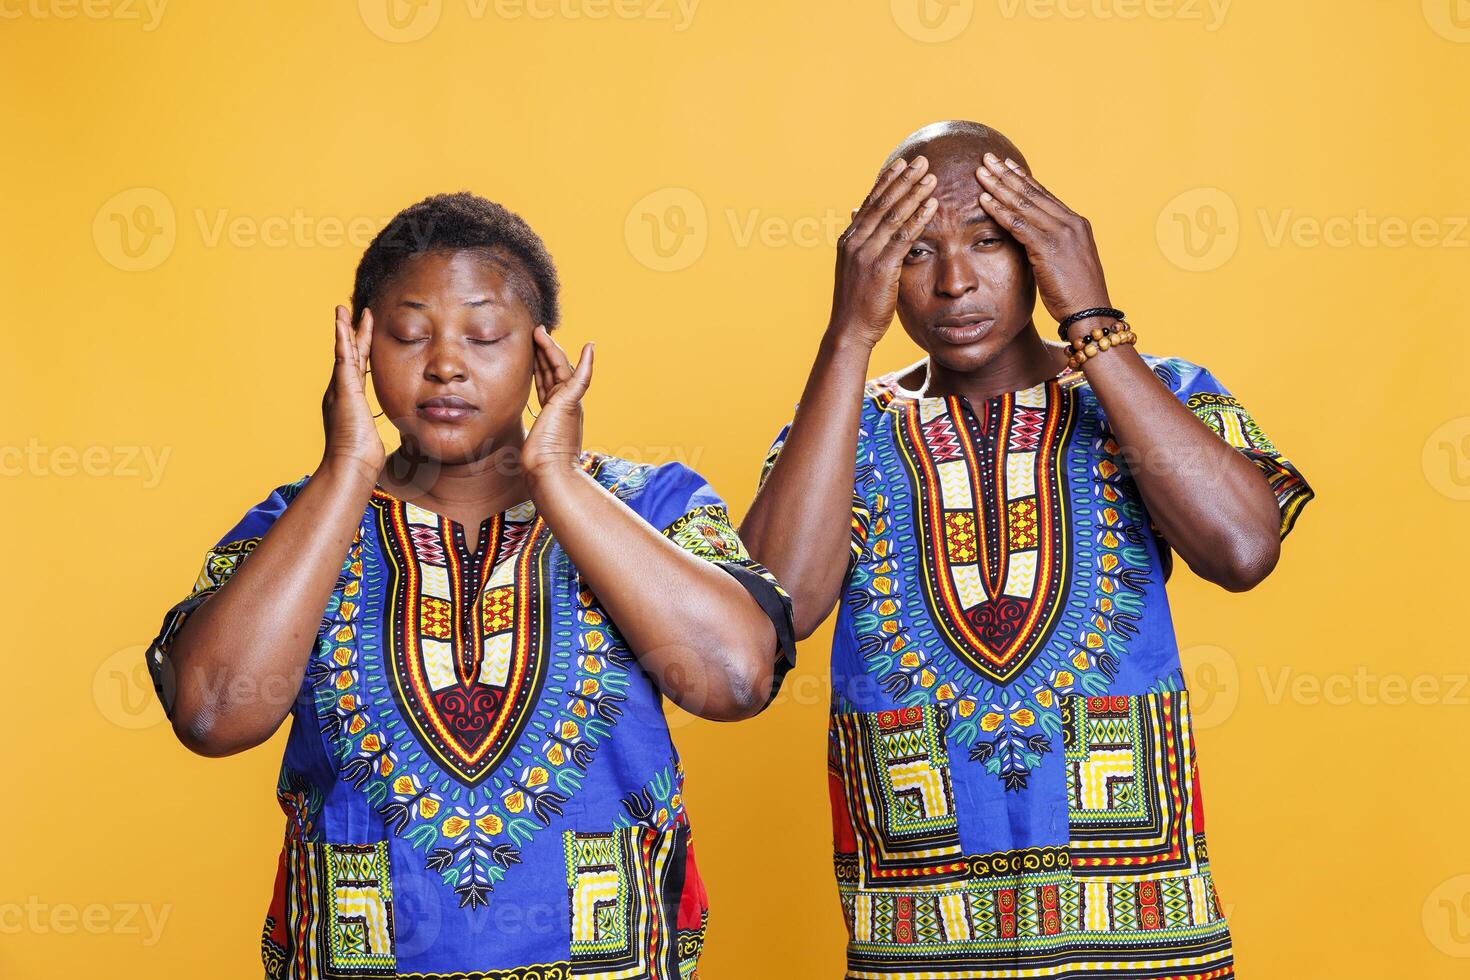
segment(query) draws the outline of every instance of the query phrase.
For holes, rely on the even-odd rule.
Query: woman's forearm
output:
[[[872,347],[843,329],[829,329],[822,343],[785,442],[742,524],[741,535],[753,557],[775,575],[792,599],[796,637],[809,637],[832,610],[839,596],[849,555],[855,460],[863,394]]]
[[[615,623],[640,663],[672,700],[691,713],[717,720],[735,720],[755,714],[768,702],[777,650],[775,627],[744,587],[728,573],[673,543],[578,467],[559,465],[529,478],[534,504],[557,540]]]
[[[167,662],[172,679],[171,716],[175,732],[184,744],[201,755],[220,756],[245,750],[270,738],[287,715],[297,693],[325,610],[377,476],[364,467],[343,461],[324,461],[230,579],[191,614],[171,644]]]

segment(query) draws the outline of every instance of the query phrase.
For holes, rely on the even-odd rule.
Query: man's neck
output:
[[[1025,389],[1055,377],[1066,365],[1066,356],[1058,346],[1045,344],[1032,324],[1028,323],[1009,344],[983,365],[970,372],[949,371],[930,356],[924,394],[931,397],[961,394],[974,404],[998,395]]]

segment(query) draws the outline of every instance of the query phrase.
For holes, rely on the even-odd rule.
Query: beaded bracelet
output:
[[[1126,315],[1123,311],[1113,308],[1089,308],[1074,313],[1061,320],[1058,326],[1058,333],[1061,340],[1067,341],[1069,329],[1073,324],[1082,320],[1097,317],[1105,317],[1120,321],[1126,320]]]
[[[1067,345],[1069,352],[1068,366],[1074,371],[1079,369],[1084,362],[1113,347],[1136,343],[1136,335],[1125,321],[1119,321],[1115,329],[1104,326],[1094,327],[1090,335],[1084,335],[1076,341],[1069,341]],[[1076,347],[1079,342],[1082,346]]]

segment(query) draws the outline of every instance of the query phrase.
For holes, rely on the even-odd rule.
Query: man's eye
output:
[[[928,250],[921,246],[915,246],[908,251],[906,257],[910,259],[916,259],[928,254]]]
[[[492,345],[497,343],[506,338],[502,337],[486,338],[468,338],[472,343],[482,345]]]
[[[425,337],[402,337],[394,335],[394,338],[397,342],[405,344],[411,344],[424,342],[429,338]]]
[[[1003,239],[999,237],[989,237],[981,239],[978,243],[983,246],[989,247],[1003,244]]]

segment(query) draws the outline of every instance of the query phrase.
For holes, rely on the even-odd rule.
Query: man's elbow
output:
[[[1236,536],[1221,553],[1219,566],[1210,577],[1217,584],[1231,592],[1245,592],[1254,588],[1267,578],[1277,565],[1280,557],[1280,537],[1274,531],[1269,535],[1264,533],[1247,536]]]

